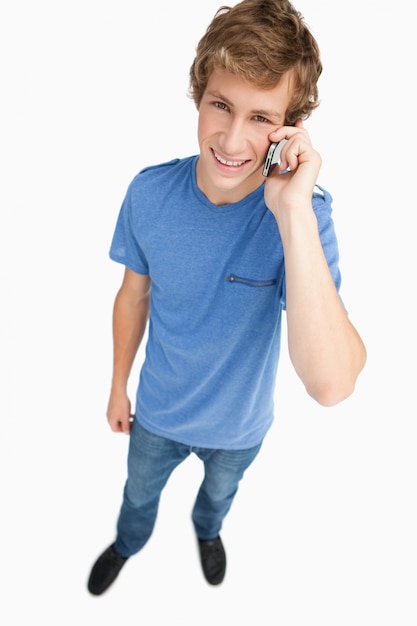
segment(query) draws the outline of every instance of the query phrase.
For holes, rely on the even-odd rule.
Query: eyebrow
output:
[[[278,111],[260,109],[251,111],[252,114],[258,115],[266,117],[275,117],[281,120],[284,117],[283,114]],[[208,91],[208,95],[223,101],[228,105],[233,106],[233,103],[224,95],[217,91]]]

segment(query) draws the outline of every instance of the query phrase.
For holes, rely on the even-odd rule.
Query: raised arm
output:
[[[283,243],[286,275],[286,303],[289,355],[296,371],[305,386],[308,393],[322,405],[331,406],[345,399],[353,392],[357,378],[366,361],[366,349],[358,333],[348,318],[333,282],[321,244],[316,217],[313,210],[311,198],[321,164],[321,157],[312,147],[307,133],[299,121],[294,128],[285,127],[273,134],[273,142],[284,138],[289,139],[281,153],[281,169],[290,168],[290,172],[283,174],[275,172],[268,178],[265,187],[265,201],[276,218]]]
[[[113,372],[111,390],[107,411],[107,418],[111,428],[115,432],[123,432],[127,434],[130,432],[131,404],[127,394],[127,384],[133,363],[146,328],[149,312],[149,299],[151,283],[149,276],[137,274],[126,267],[122,284],[115,298],[113,313]]]

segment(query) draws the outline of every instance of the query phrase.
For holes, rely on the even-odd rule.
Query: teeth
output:
[[[228,166],[233,166],[238,167],[236,166],[240,166],[246,161],[228,161],[222,158],[216,153],[214,153],[217,160],[221,163]]]

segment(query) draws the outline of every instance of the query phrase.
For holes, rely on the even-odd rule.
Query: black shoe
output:
[[[123,566],[129,558],[120,556],[114,549],[112,543],[101,555],[97,560],[92,568],[88,582],[88,591],[94,595],[100,595],[114,582]]]
[[[204,575],[208,583],[212,585],[220,584],[224,578],[226,570],[226,554],[220,536],[212,540],[202,540],[198,538],[198,543],[201,563]]]

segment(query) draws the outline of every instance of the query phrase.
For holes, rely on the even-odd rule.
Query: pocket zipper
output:
[[[226,280],[230,282],[235,282],[245,284],[251,286],[270,286],[275,284],[277,280],[273,279],[265,281],[257,281],[243,278],[232,275],[230,275],[225,277],[225,281]]]

